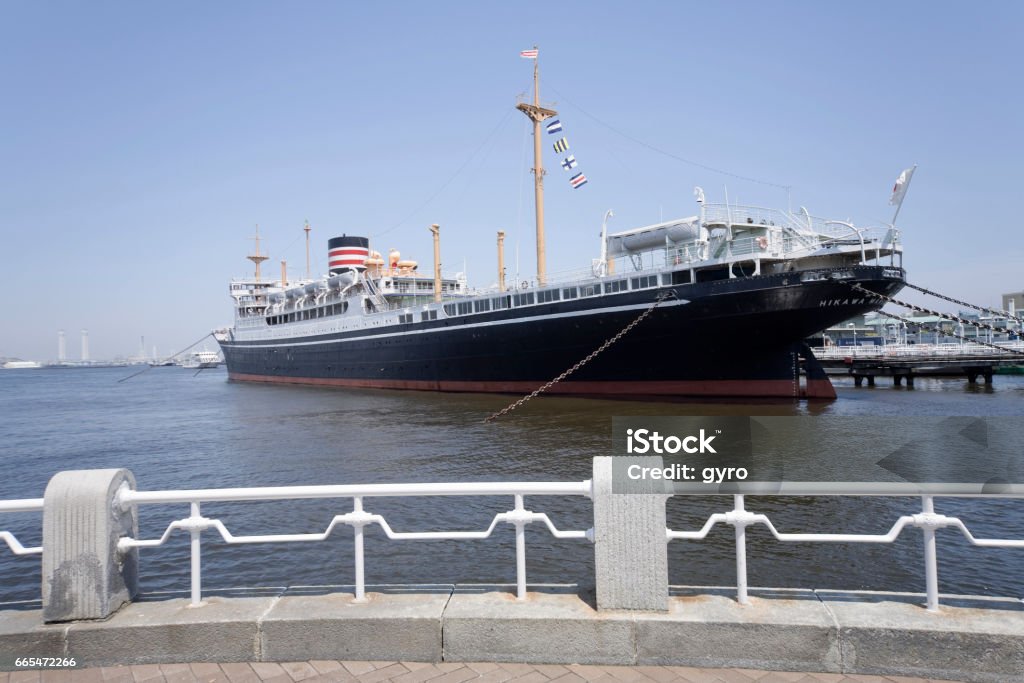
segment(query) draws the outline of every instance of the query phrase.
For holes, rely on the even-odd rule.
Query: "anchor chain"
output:
[[[925,288],[908,283],[905,283],[905,286],[923,293],[929,295],[963,306],[983,312],[993,313],[999,315],[1004,315],[1018,322],[1023,320],[1019,317],[1009,315],[1008,311],[1000,311],[971,304],[933,291]]]
[[[869,290],[856,283],[846,283],[851,287],[860,292],[874,297],[883,299],[889,302],[902,307],[943,318],[948,320],[966,325],[997,332],[1004,331],[1003,330],[979,321],[973,321],[919,306],[906,302],[901,301],[880,293]]]
[[[956,333],[943,331],[936,327],[921,325],[921,328],[925,331],[952,337],[963,341],[997,349],[999,351],[1013,354],[1024,355],[1024,351],[1003,347],[996,344],[980,340],[970,339]],[[882,309],[877,312],[887,317],[905,322],[914,322],[901,316],[887,312]]]
[[[602,344],[587,356],[559,375],[534,391],[486,418],[484,422],[490,422],[516,409],[535,397],[543,393],[581,368],[633,329],[645,319],[663,302],[675,294],[671,290],[666,290],[659,295],[652,305],[642,312],[639,316]]]

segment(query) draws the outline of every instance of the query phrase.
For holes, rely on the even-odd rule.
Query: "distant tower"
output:
[[[269,257],[260,254],[260,237],[257,223],[256,228],[256,233],[254,238],[255,242],[255,253],[246,257],[249,260],[255,264],[255,278],[258,283],[261,277],[261,263],[269,258]]]
[[[88,330],[83,329],[81,333],[81,361],[89,361],[89,343]]]
[[[64,330],[59,330],[58,337],[58,362],[62,363],[66,361],[66,343],[65,334]]]

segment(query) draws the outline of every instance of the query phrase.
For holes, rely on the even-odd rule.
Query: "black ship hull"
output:
[[[874,292],[891,295],[903,288],[903,270],[891,267],[859,266],[815,272],[813,280],[798,272],[664,286],[420,322],[285,339],[225,339],[220,341],[231,380],[446,391],[529,393],[583,359],[663,297],[663,302],[641,323],[567,379],[553,386],[550,393],[628,397],[672,397],[681,396],[835,398],[834,388],[802,340],[840,321],[880,308],[882,301],[849,287],[854,282]]]

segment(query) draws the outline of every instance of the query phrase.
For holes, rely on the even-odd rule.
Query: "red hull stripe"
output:
[[[797,398],[793,380],[700,380],[678,381],[567,381],[555,385],[546,393],[611,397],[648,396],[695,396],[764,398],[769,397]],[[541,383],[525,381],[449,381],[318,378],[273,376],[239,373],[229,373],[229,379],[241,381],[328,386],[485,393],[527,393],[536,389]],[[829,379],[808,379],[805,390],[799,398],[835,399],[837,395]]]

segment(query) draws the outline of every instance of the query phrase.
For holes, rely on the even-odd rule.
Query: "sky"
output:
[[[518,57],[522,49],[539,46],[542,104],[555,108],[588,185],[574,190],[546,142],[546,230],[549,273],[587,267],[598,254],[601,219],[609,208],[613,232],[696,213],[693,186],[703,186],[707,199],[781,208],[806,206],[812,214],[868,226],[892,221],[890,192],[901,169],[919,165],[899,217],[909,281],[979,304],[998,305],[1001,293],[1024,290],[1024,242],[1018,205],[1024,142],[1021,36],[1024,32],[1024,3],[1010,2],[639,2],[537,3],[403,2],[37,2],[0,0],[0,249],[8,292],[0,329],[0,357],[54,360],[59,329],[67,330],[69,358],[77,358],[80,329],[88,329],[93,359],[138,354],[142,335],[148,352],[166,356],[232,319],[228,280],[251,273],[252,236],[258,223],[268,272],[276,277],[284,258],[293,277],[305,271],[304,220],[312,226],[313,274],[326,270],[326,240],[342,234],[366,235],[378,251],[396,248],[428,270],[433,256],[428,225],[440,223],[444,271],[467,271],[471,285],[488,286],[496,280],[496,230],[505,229],[508,268],[525,279],[534,273],[532,149],[528,120],[513,107],[532,84],[532,62]]]

